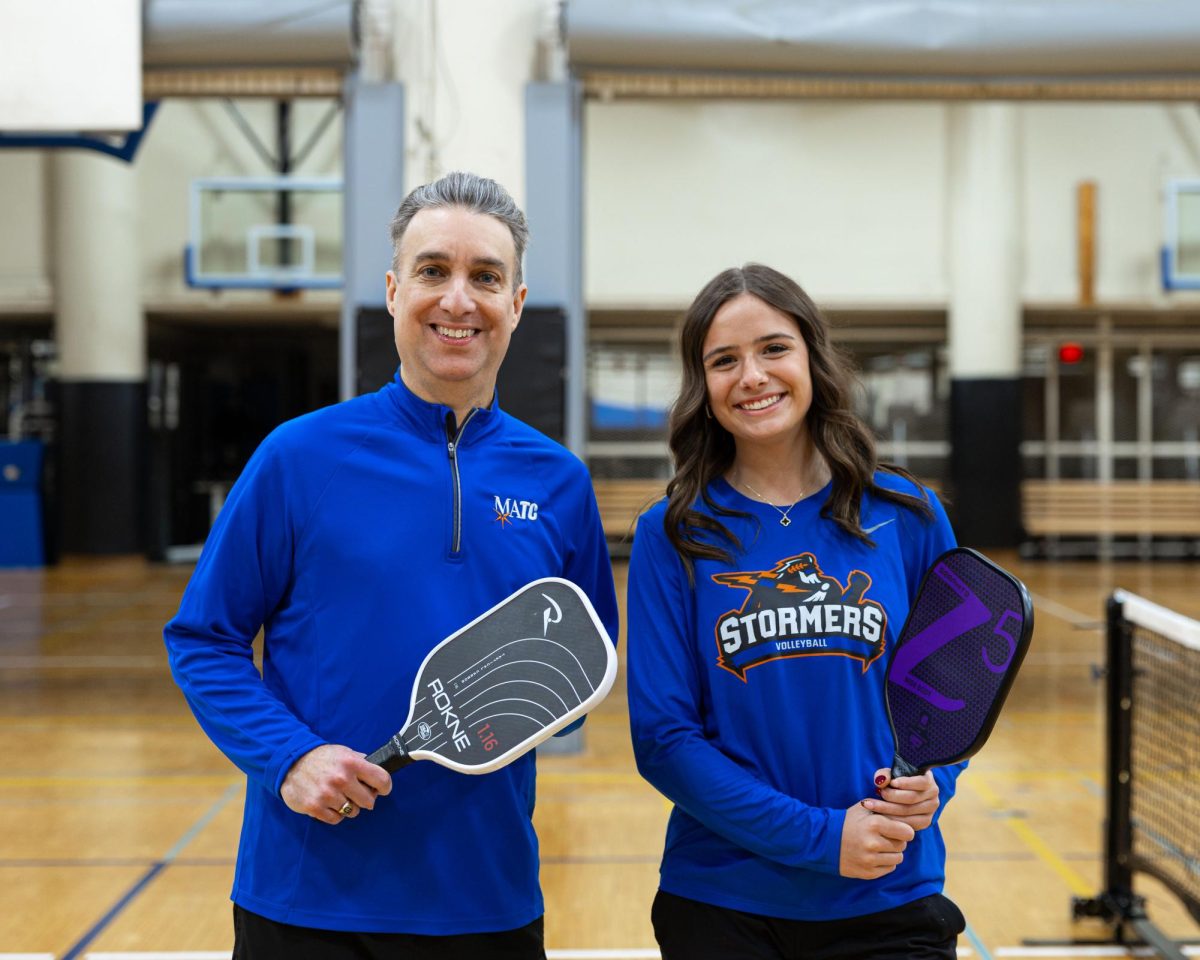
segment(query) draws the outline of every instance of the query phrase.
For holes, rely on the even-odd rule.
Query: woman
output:
[[[939,808],[952,794],[959,767],[890,780],[893,745],[883,700],[884,664],[927,567],[955,541],[941,505],[903,469],[877,463],[871,432],[851,411],[852,373],[829,340],[826,321],[798,284],[769,267],[752,264],[720,273],[700,292],[686,314],[681,336],[684,381],[670,418],[670,445],[677,470],[664,499],[640,518],[629,572],[629,705],[634,748],[641,774],[674,802],[652,917],[664,960],[756,958],[952,958],[964,921],[955,904],[942,896],[945,850],[936,822]]]

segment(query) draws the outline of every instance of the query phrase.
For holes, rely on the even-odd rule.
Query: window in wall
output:
[[[949,454],[947,417],[949,388],[945,348],[937,344],[857,343],[851,348],[860,369],[859,377],[861,386],[856,405],[857,411],[876,434],[880,458],[903,466],[922,478],[934,481],[944,480]]]
[[[606,477],[665,477],[669,471],[669,457],[666,443],[668,411],[678,392],[680,381],[678,365],[666,343],[591,344],[588,358],[589,432],[588,461],[594,475]]]
[[[1153,437],[1156,450],[1154,473],[1155,478],[1200,480],[1200,349],[1164,349],[1156,350],[1152,394]]]
[[[1058,393],[1058,416],[1057,431],[1060,451],[1063,455],[1058,460],[1058,476],[1067,479],[1096,479],[1099,473],[1096,420],[1097,416],[1096,393],[1097,375],[1095,350],[1087,349],[1081,358],[1074,362],[1064,362],[1055,352],[1050,359],[1056,366]]]

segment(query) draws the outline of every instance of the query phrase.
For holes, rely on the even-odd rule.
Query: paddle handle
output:
[[[392,736],[387,743],[366,757],[367,761],[380,766],[388,772],[394,772],[412,762],[412,758],[398,733]]]
[[[894,757],[891,772],[891,778],[895,779],[899,777],[916,776],[921,775],[924,771],[919,768],[914,766],[897,754]]]

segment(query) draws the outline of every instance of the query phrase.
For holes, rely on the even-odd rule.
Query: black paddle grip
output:
[[[395,735],[385,745],[366,757],[367,761],[380,766],[388,772],[393,772],[405,766],[413,761],[399,735]]]
[[[912,765],[899,755],[895,755],[893,761],[891,773],[892,779],[900,777],[917,776],[921,775],[924,771],[919,768]]]

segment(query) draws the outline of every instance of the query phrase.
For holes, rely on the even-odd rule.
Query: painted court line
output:
[[[1151,947],[1128,948],[1118,945],[1098,945],[1094,946],[1076,945],[1065,945],[1049,947],[1001,947],[997,951],[995,956],[1009,958],[1065,958],[1116,957],[1152,957],[1156,954]],[[1200,956],[1200,947],[1183,946],[1181,951],[1188,956]]]
[[[200,819],[189,828],[164,856],[162,860],[154,864],[63,956],[61,960],[78,960],[87,948],[138,895],[174,860],[188,843],[215,818],[224,806],[240,792],[240,784],[228,788]]]
[[[1092,885],[1073,869],[1031,828],[1023,821],[1009,814],[1003,814],[1002,820],[1022,841],[1026,847],[1062,879],[1068,888],[1076,895],[1087,897],[1092,896],[1094,892]],[[979,778],[967,776],[963,781],[996,812],[1002,813],[1007,809],[1001,797]]]
[[[1038,594],[1030,594],[1034,604],[1035,611],[1042,610],[1079,628],[1086,628],[1093,627],[1099,630],[1103,625],[1103,621],[1098,614],[1092,615],[1086,615],[1053,600]]]
[[[546,950],[547,960],[658,960],[660,953],[655,949],[610,949],[606,950],[560,949],[560,950]]]
[[[551,949],[546,951],[547,960],[659,960],[660,954],[656,948],[630,948],[626,949]],[[163,952],[92,952],[85,954],[83,960],[229,960],[230,950],[219,951]],[[28,955],[28,960],[53,960],[53,955]],[[969,948],[960,948],[957,954],[961,957],[973,956],[974,951]],[[10,960],[9,955],[0,954],[0,960]],[[26,955],[18,955],[22,960],[26,960]]]
[[[165,666],[165,658],[153,656],[117,655],[55,655],[6,655],[0,657],[0,669],[142,669],[159,669]]]
[[[982,960],[993,960],[992,954],[987,949],[974,929],[967,923],[965,927],[964,934],[970,941],[975,951],[978,951]],[[971,949],[957,949],[957,956],[963,956],[972,953]]]
[[[660,954],[657,949],[572,949],[546,950],[548,960],[659,960]],[[221,952],[93,952],[86,954],[84,960],[228,960],[230,954],[228,950]],[[36,960],[52,960],[52,955],[38,955]],[[9,960],[5,955],[0,954],[0,960]]]
[[[551,949],[546,951],[547,960],[660,960],[659,950],[644,948],[625,949]],[[90,952],[84,955],[83,960],[229,960],[230,950],[219,951],[161,952]],[[0,960],[54,960],[53,954],[0,954]],[[957,953],[961,957],[974,956],[972,948],[960,948]],[[1007,956],[1036,956],[1033,954],[1007,954]]]
[[[159,952],[92,952],[85,955],[85,960],[230,960],[231,950],[221,951]]]

